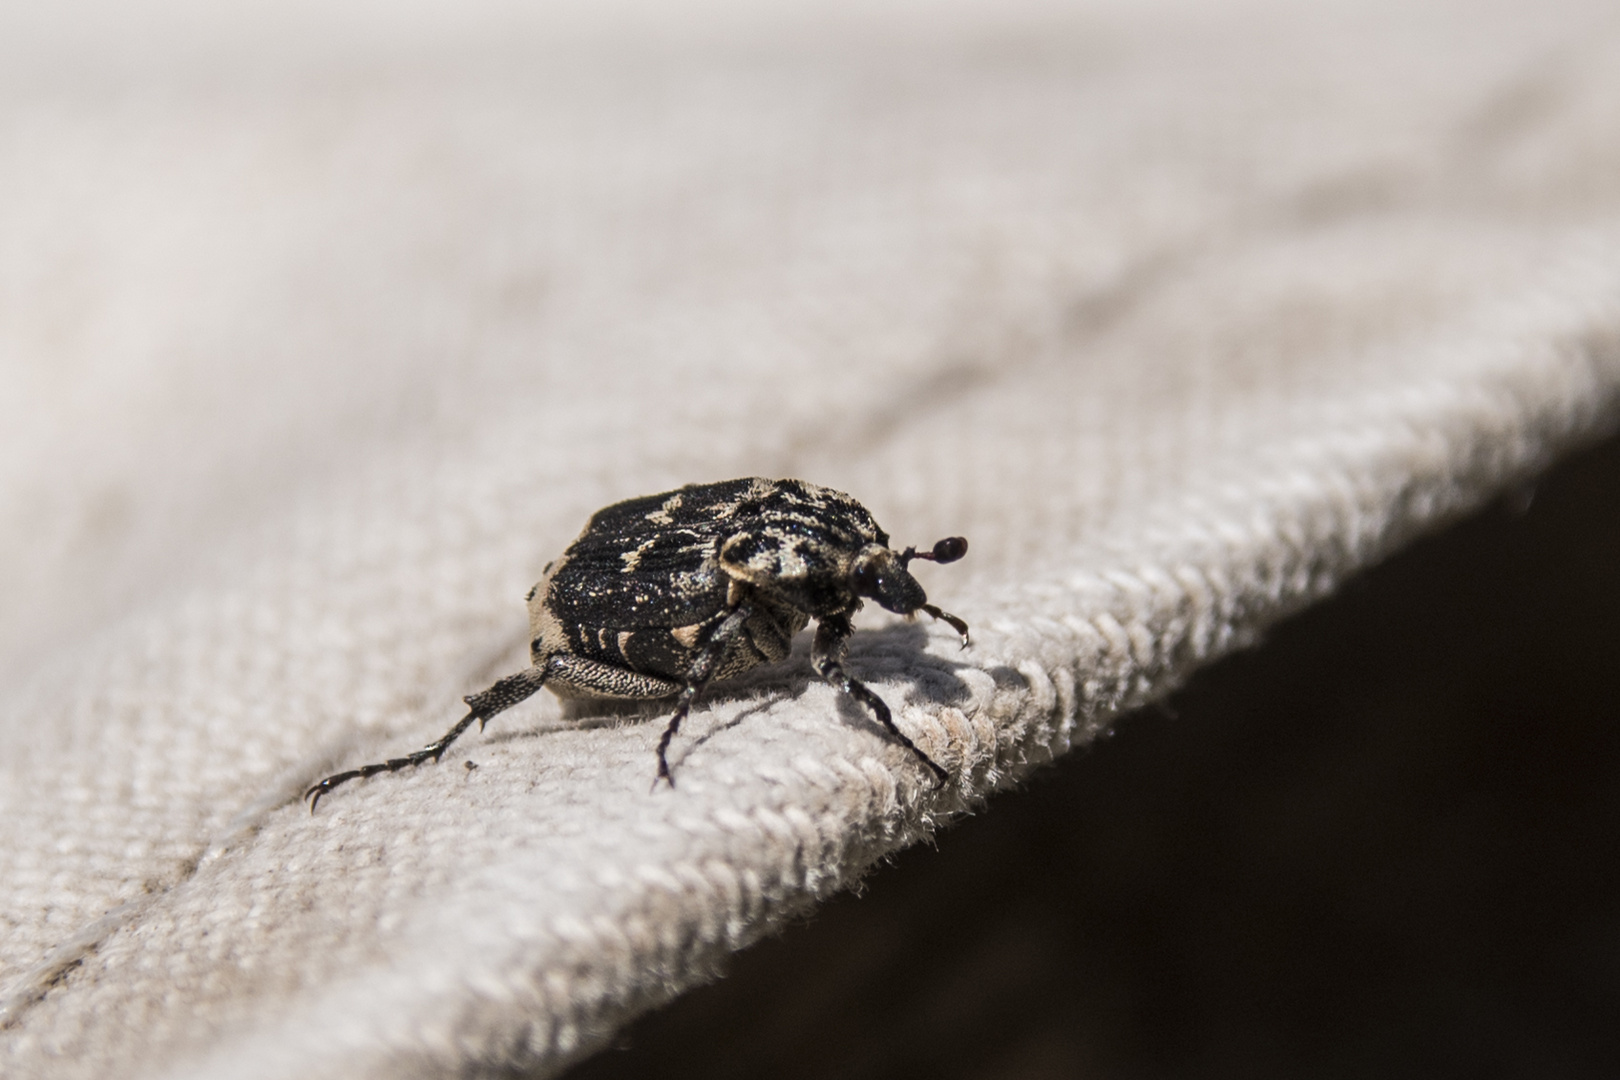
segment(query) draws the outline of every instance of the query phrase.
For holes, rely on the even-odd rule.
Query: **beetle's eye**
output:
[[[874,564],[867,562],[859,565],[855,570],[853,576],[856,591],[861,594],[874,597],[878,595],[882,580],[881,576]]]

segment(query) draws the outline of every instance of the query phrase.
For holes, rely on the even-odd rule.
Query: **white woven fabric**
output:
[[[0,1071],[9,1076],[359,1077],[560,1070],[636,1013],[713,974],[725,957],[1220,655],[1414,535],[1516,483],[1611,422],[1620,393],[1620,32],[1604,0],[1514,5],[1349,1],[1303,4],[558,9],[234,6],[230,24],[212,9],[67,7],[43,24],[0,15],[0,792]],[[674,745],[678,789],[649,790],[659,721],[527,702],[433,767],[344,787],[310,817],[296,793],[328,770],[421,745],[458,717],[460,697],[524,662],[524,592],[599,505],[683,482],[791,474],[856,494],[901,544],[968,535],[967,561],[920,571],[933,599],[974,625],[974,648],[959,652],[948,628],[864,613],[850,666],[897,708],[899,724],[958,779],[938,794],[903,750],[794,661],[710,697]]]

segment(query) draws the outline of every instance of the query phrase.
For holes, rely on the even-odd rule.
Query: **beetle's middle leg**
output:
[[[470,711],[438,740],[410,754],[331,775],[308,788],[303,797],[309,801],[311,814],[322,796],[349,780],[368,777],[384,772],[394,772],[430,761],[437,762],[448,748],[476,720],[482,728],[488,719],[531,696],[543,686],[548,676],[548,660],[542,660],[524,671],[503,678],[484,691],[463,698]]]
[[[698,651],[689,670],[674,712],[660,738],[657,749],[658,770],[653,783],[655,789],[659,779],[667,780],[672,788],[675,784],[666,759],[667,750],[680,725],[688,714],[695,700],[709,682],[728,647],[754,612],[754,603],[744,599],[726,615],[710,634]]]
[[[848,639],[854,630],[847,613],[820,617],[812,651],[812,665],[818,675],[854,698],[872,712],[884,728],[931,770],[941,787],[949,780],[949,774],[898,728],[886,703],[863,683],[847,674],[843,667]]]

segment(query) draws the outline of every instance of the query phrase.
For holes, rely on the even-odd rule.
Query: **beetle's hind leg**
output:
[[[484,691],[464,698],[470,711],[438,740],[410,754],[331,775],[311,786],[303,794],[312,814],[322,796],[349,780],[369,777],[384,772],[394,772],[430,761],[437,762],[451,745],[476,720],[482,729],[488,719],[531,696],[543,686],[547,677],[547,662],[543,661],[526,670],[503,678]]]
[[[934,774],[937,787],[942,787],[949,779],[949,774],[898,728],[886,703],[863,683],[847,674],[842,665],[848,638],[853,632],[853,626],[846,614],[821,617],[818,625],[812,652],[812,665],[819,676],[846,693],[870,710],[883,727]]]
[[[709,635],[697,652],[677,701],[676,708],[660,738],[657,748],[658,770],[653,783],[655,789],[660,779],[667,781],[673,789],[675,783],[666,758],[668,748],[695,701],[712,677],[721,657],[754,612],[753,604],[745,600],[730,610]]]

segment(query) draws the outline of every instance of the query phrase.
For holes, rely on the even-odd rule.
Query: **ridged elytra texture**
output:
[[[645,32],[604,17],[540,28],[430,8],[388,26],[278,6],[239,30],[156,4],[99,21],[1,26],[0,346],[6,353],[0,516],[0,1072],[9,1077],[359,1077],[555,1073],[637,1012],[713,974],[727,956],[980,802],[1417,534],[1531,479],[1550,458],[1610,425],[1620,380],[1620,45],[1608,3],[1343,3],[1303,6],[950,7],[920,28],[913,7],[749,16],[697,7]],[[804,477],[854,494],[904,542],[968,535],[971,558],[920,577],[975,629],[968,655],[944,627],[864,618],[849,661],[961,784],[936,795],[905,754],[809,677],[804,647],[692,716],[677,790],[648,792],[651,717],[525,706],[435,768],[355,786],[311,819],[295,795],[323,771],[438,735],[460,696],[524,660],[522,595],[593,510],[640,492],[745,474]]]

